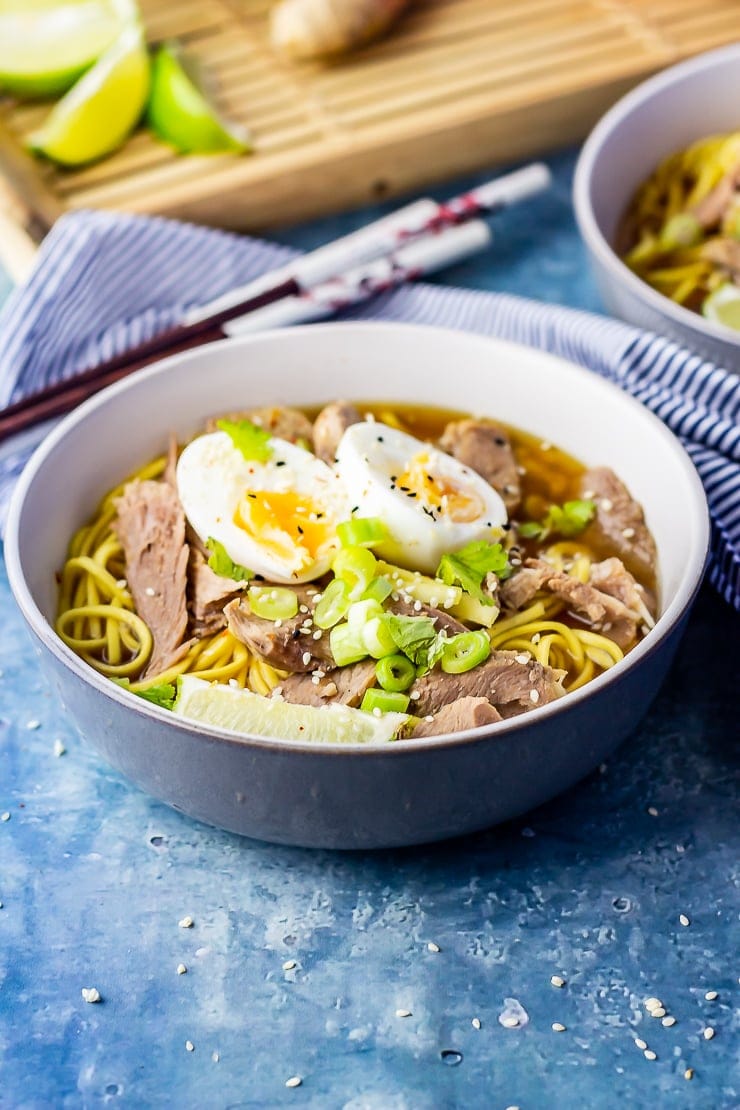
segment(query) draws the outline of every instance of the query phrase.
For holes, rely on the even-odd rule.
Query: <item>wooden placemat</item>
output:
[[[689,56],[737,39],[738,0],[581,0],[419,0],[386,39],[333,65],[288,64],[271,53],[267,37],[269,0],[141,0],[150,43],[177,38],[215,81],[215,100],[222,111],[251,130],[256,152],[249,156],[181,157],[141,128],[117,154],[84,169],[64,172],[23,154],[22,138],[44,118],[48,105],[7,105],[0,143],[0,164],[9,183],[25,201],[28,217],[42,227],[67,208],[94,206],[177,217],[229,228],[259,229],[360,205],[463,173],[544,152],[581,139],[603,111],[630,87],[650,73]]]

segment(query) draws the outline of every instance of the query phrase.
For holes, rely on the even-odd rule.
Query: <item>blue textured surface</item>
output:
[[[41,676],[2,569],[0,587],[0,1108],[11,1110],[96,1106],[212,1108],[292,1106],[354,1110],[661,1107],[716,1109],[740,1105],[736,1018],[738,927],[736,656],[728,648],[738,617],[706,589],[701,594],[672,673],[641,728],[601,772],[519,823],[429,849],[345,855],[263,846],[197,824],[143,795],[110,770],[74,735]],[[573,155],[552,159],[557,181],[548,195],[499,219],[495,252],[445,273],[444,281],[599,309],[574,227],[569,196]],[[367,221],[375,210],[284,231],[280,240],[305,249]],[[651,995],[660,998],[677,1022],[669,1028],[647,1014],[642,1002]],[[530,1019],[514,1030],[499,1023],[514,998]],[[104,1001],[94,1006],[82,1000],[82,987],[97,987]],[[634,1037],[646,1041],[658,1059],[646,1060]],[[553,973],[567,980],[562,990],[550,985]],[[285,1088],[290,1076],[302,1076],[302,1086]]]

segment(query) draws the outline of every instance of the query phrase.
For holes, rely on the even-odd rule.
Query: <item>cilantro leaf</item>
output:
[[[173,683],[163,682],[151,686],[139,691],[132,691],[139,696],[154,704],[167,709],[172,709],[176,694],[176,689]]]
[[[237,581],[246,581],[254,577],[253,572],[242,566],[233,562],[222,544],[210,536],[205,544],[210,554],[208,565],[217,575]]]
[[[417,666],[417,674],[423,674],[432,669],[442,656],[447,639],[445,631],[437,631],[435,627],[435,619],[430,617],[414,617],[385,613],[383,619],[398,649]]]
[[[425,662],[431,647],[437,636],[434,619],[429,617],[412,617],[387,613],[385,617],[390,634],[400,651],[416,664]]]
[[[459,584],[465,591],[485,605],[493,605],[493,601],[480,587],[488,572],[494,573],[502,580],[510,576],[511,570],[507,554],[500,543],[491,544],[485,541],[473,541],[457,552],[443,555],[435,576],[449,585]]]
[[[141,690],[130,690],[130,680],[126,678],[114,678],[113,681],[122,688],[129,689],[131,693],[165,709],[171,710],[175,701],[176,691],[174,684],[167,682],[158,683]]]
[[[544,519],[540,522],[531,521],[520,524],[518,530],[520,535],[526,538],[532,538],[543,540],[553,533],[568,537],[578,535],[594,517],[596,510],[596,504],[592,499],[566,501],[562,506],[551,505]]]
[[[230,437],[234,445],[241,453],[246,460],[264,462],[271,457],[273,449],[270,445],[271,436],[269,432],[249,421],[245,420],[234,422],[225,419],[221,419],[216,422],[218,428]]]

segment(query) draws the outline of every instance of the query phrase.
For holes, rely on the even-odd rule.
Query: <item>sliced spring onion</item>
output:
[[[388,578],[383,575],[378,575],[372,580],[362,596],[362,600],[375,600],[381,603],[387,599],[393,591],[393,587]]]
[[[286,588],[274,587],[250,587],[247,594],[251,611],[258,617],[270,620],[286,620],[295,616],[298,611],[298,597],[294,591]]]
[[[477,630],[459,634],[451,638],[446,642],[441,661],[442,670],[447,673],[458,674],[470,670],[487,659],[491,652],[490,640],[486,632],[482,630]]]
[[[403,692],[412,684],[416,676],[416,669],[413,663],[402,654],[398,653],[380,659],[376,665],[376,676],[380,685],[384,690],[392,692]]]
[[[337,534],[341,544],[345,548],[354,546],[369,547],[387,538],[388,534],[386,527],[379,518],[356,518],[340,523],[337,527]]]
[[[367,657],[368,653],[363,640],[361,627],[352,627],[347,622],[333,627],[330,633],[330,646],[332,654],[337,666],[345,666],[359,661]]]
[[[372,712],[377,709],[382,713],[387,712],[396,712],[403,713],[407,710],[409,703],[409,697],[400,692],[394,692],[376,688],[371,688],[364,695],[360,708],[365,711]]]
[[[440,580],[378,560],[378,573],[389,578],[393,589],[401,591],[413,599],[438,608],[447,609],[459,602],[462,596],[462,590],[460,586],[448,585]]]
[[[368,653],[374,658],[379,659],[397,653],[397,647],[384,616],[380,615],[374,617],[365,623],[362,628],[362,638]]]
[[[314,610],[313,621],[316,626],[321,629],[328,629],[337,624],[346,615],[351,603],[349,593],[346,583],[338,579],[334,579],[324,590],[321,598],[317,603]]]
[[[379,602],[372,599],[367,599],[354,602],[350,605],[347,614],[347,620],[349,624],[355,627],[361,626],[371,619],[382,615],[383,611],[382,607]]]
[[[362,597],[377,573],[377,559],[367,548],[358,546],[342,548],[335,557],[332,566],[335,576],[346,584],[349,592],[350,599],[354,601]]]

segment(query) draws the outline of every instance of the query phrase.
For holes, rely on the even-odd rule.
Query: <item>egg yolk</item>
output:
[[[463,490],[439,473],[432,473],[430,456],[424,453],[411,458],[406,470],[395,479],[396,488],[405,494],[414,493],[426,508],[454,522],[466,523],[478,520],[484,512],[485,507],[480,497],[475,493]]]
[[[334,523],[315,502],[293,491],[262,491],[257,492],[247,491],[237,506],[233,519],[235,524],[253,538],[263,548],[270,551],[283,560],[292,562],[299,553],[303,566],[315,560],[334,533]]]

